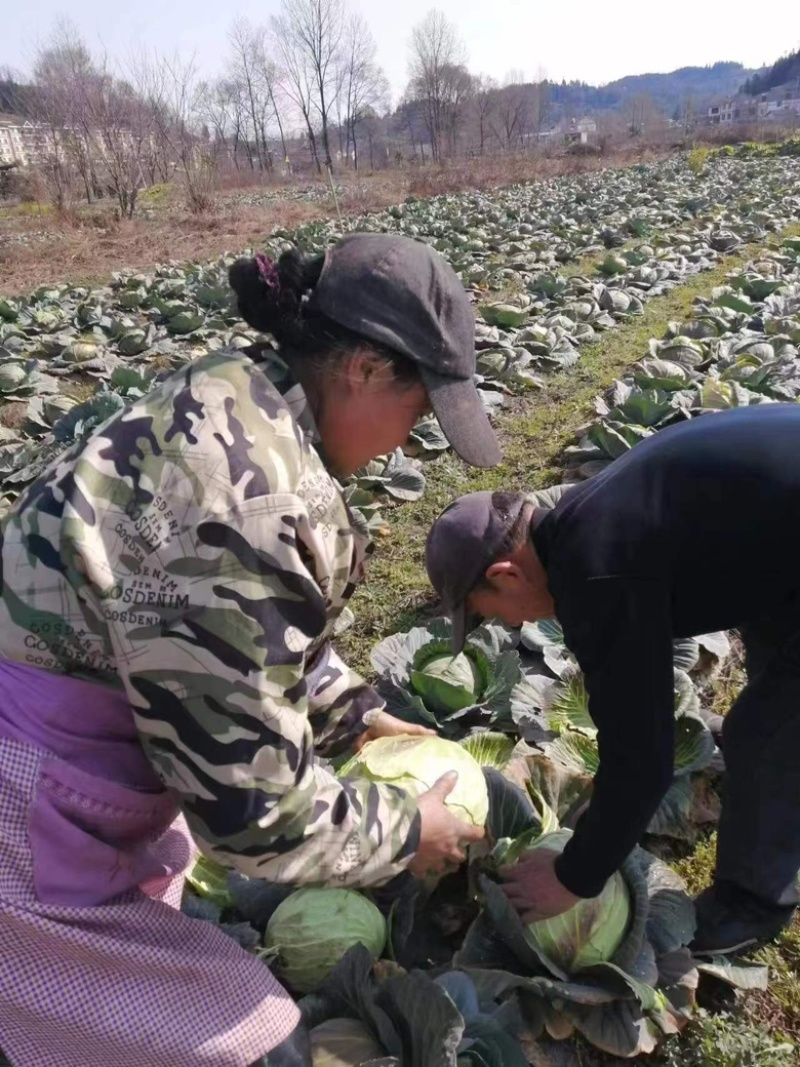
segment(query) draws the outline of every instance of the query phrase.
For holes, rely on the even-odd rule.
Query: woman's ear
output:
[[[367,385],[375,375],[377,369],[375,357],[365,347],[349,351],[342,360],[343,372],[341,376],[345,378],[350,388],[356,390],[360,387]]]

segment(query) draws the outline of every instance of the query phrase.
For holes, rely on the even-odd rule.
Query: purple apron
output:
[[[212,925],[183,915],[179,910],[184,874],[197,852],[173,794],[165,789],[143,753],[125,693],[0,659],[0,1045],[15,1067],[245,1067],[285,1039],[298,1022],[298,1009],[265,966]]]

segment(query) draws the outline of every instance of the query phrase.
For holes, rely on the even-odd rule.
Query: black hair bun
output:
[[[277,265],[277,285],[271,285],[264,279],[255,258],[240,258],[229,268],[229,282],[236,295],[240,314],[248,324],[259,331],[272,334],[280,344],[298,326],[303,298],[311,290],[319,279],[325,257],[308,257],[297,249],[290,249],[282,254]]]

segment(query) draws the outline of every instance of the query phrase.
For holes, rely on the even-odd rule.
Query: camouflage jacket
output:
[[[374,691],[340,661],[327,644],[334,624],[362,573],[365,546],[352,530],[345,502],[316,449],[316,431],[305,395],[275,354],[258,365],[241,353],[221,350],[182,369],[62,456],[15,506],[2,525],[2,595],[0,599],[0,656],[35,666],[125,687],[146,753],[166,787],[175,791],[201,849],[247,874],[279,882],[368,885],[387,881],[406,867],[419,839],[419,816],[414,800],[394,787],[338,780],[315,760],[315,754],[331,755],[363,727],[363,714],[382,705]]]

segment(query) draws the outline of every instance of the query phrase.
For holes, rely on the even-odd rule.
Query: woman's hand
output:
[[[558,879],[555,870],[555,862],[559,854],[545,848],[531,852],[525,859],[510,867],[502,867],[499,872],[504,882],[504,891],[526,924],[558,916],[572,907],[581,899],[569,891]]]
[[[354,748],[357,753],[363,746],[370,741],[383,737],[416,736],[436,736],[436,731],[419,725],[407,723],[383,711],[370,713],[367,722],[367,729],[356,739]]]
[[[458,819],[446,806],[444,802],[457,783],[457,773],[453,771],[442,776],[430,790],[420,795],[418,802],[421,822],[419,846],[408,869],[416,877],[422,879],[437,877],[455,869],[466,859],[465,845],[483,839],[484,830]]]

